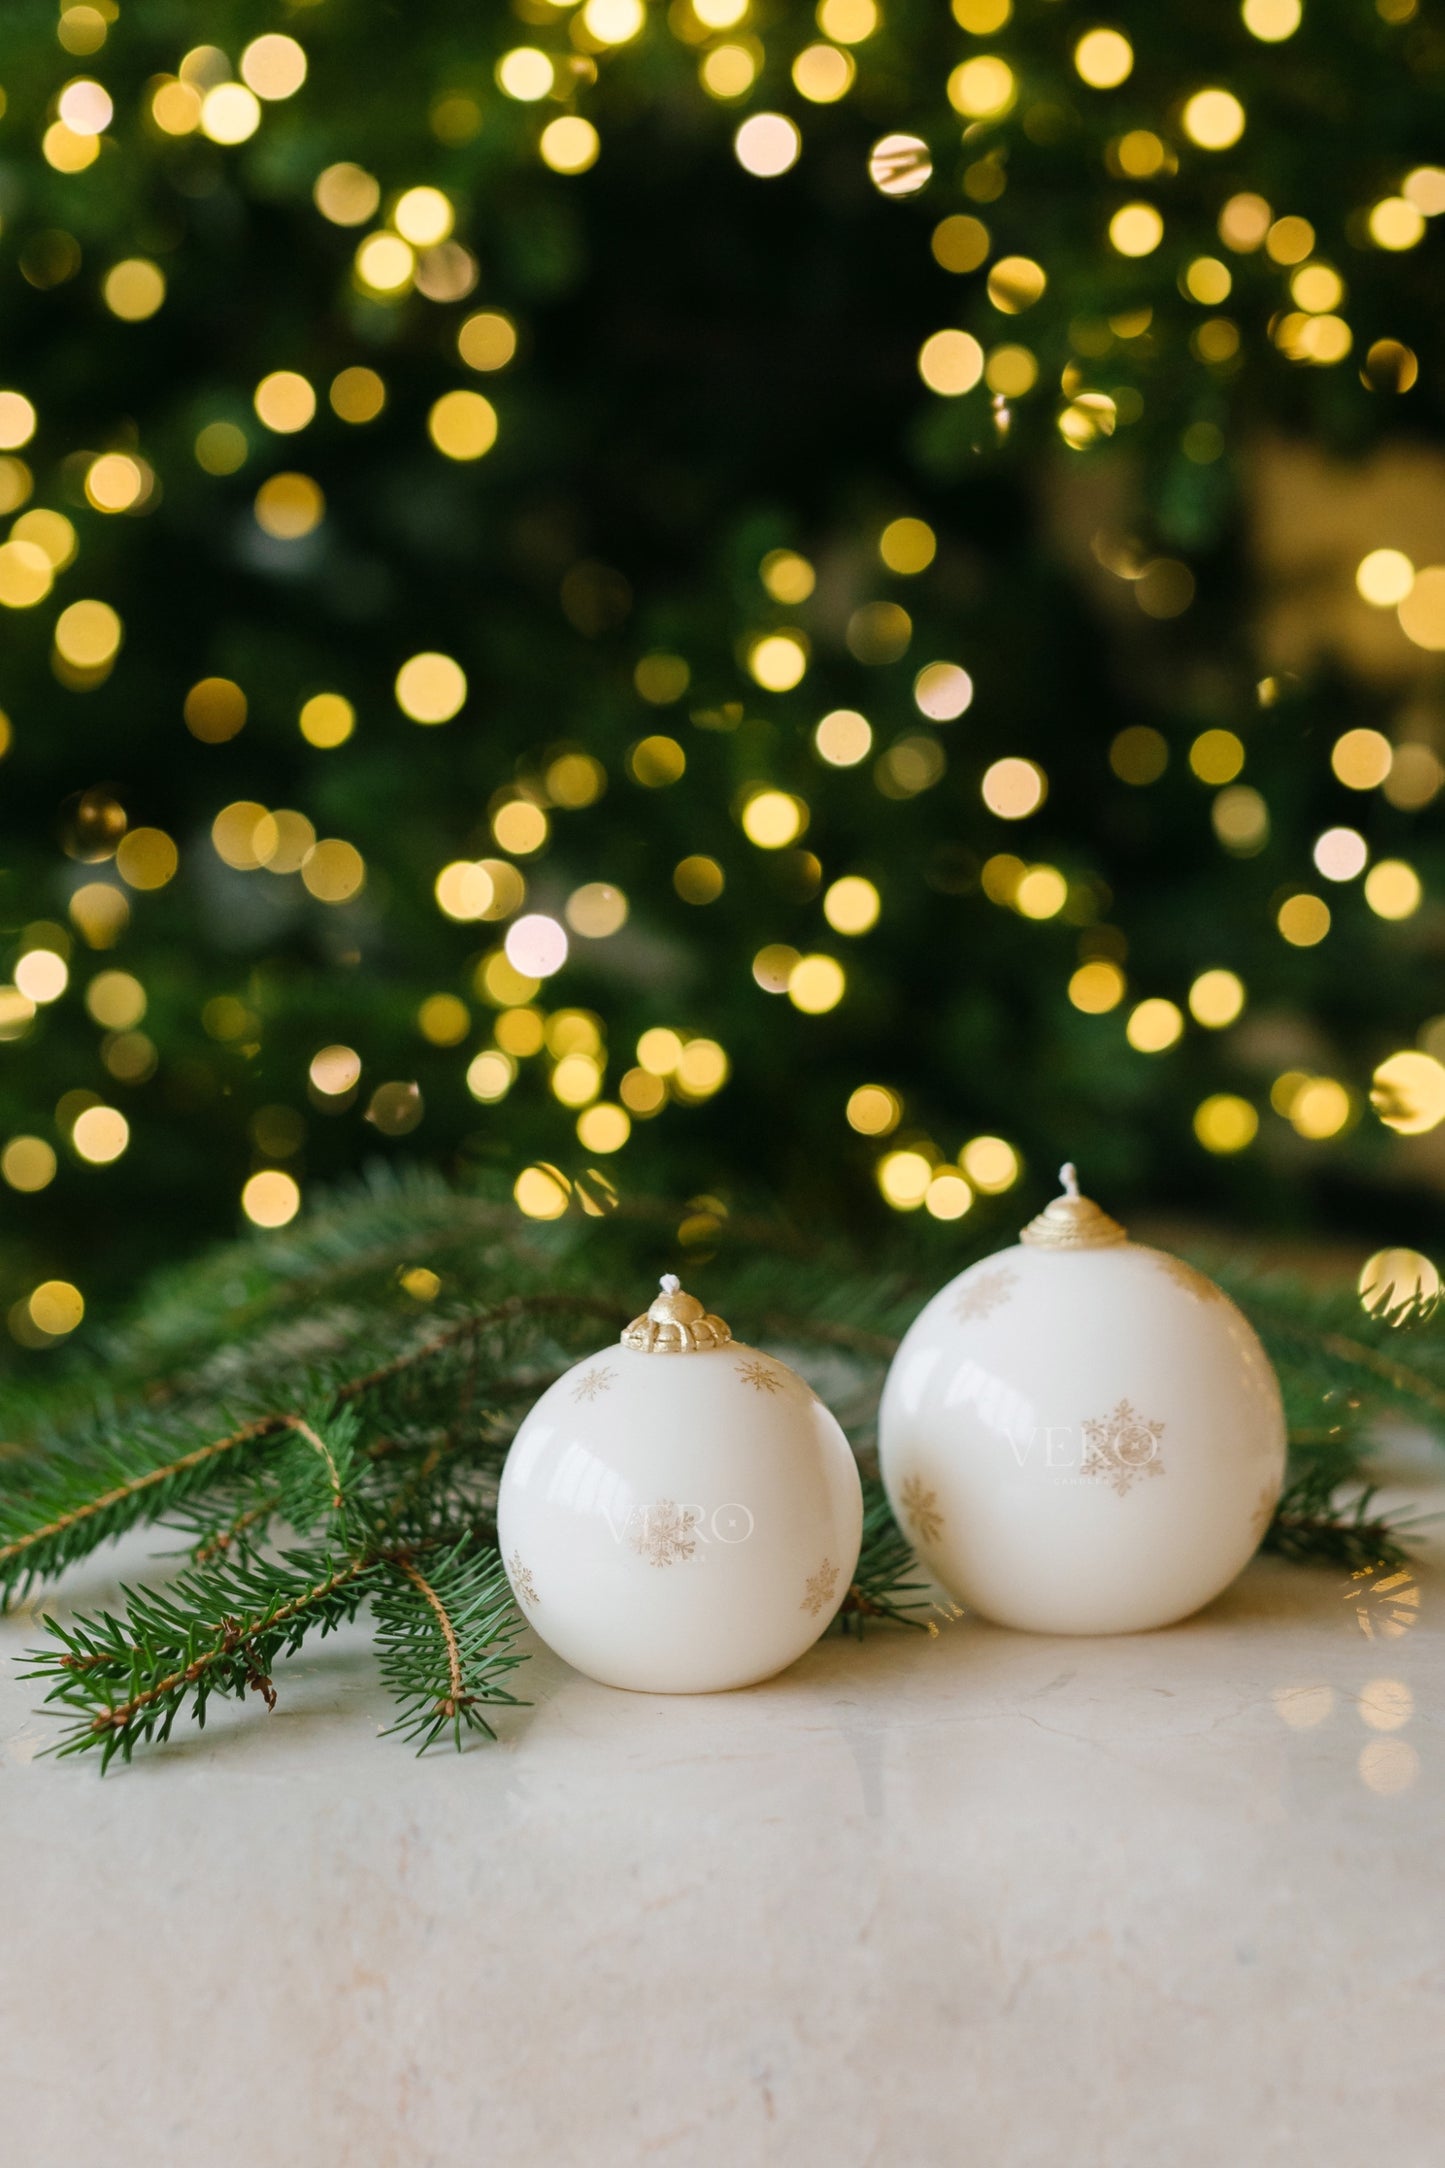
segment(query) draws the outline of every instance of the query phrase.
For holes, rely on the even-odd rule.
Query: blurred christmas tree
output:
[[[1440,652],[1445,649],[1445,452],[1437,339],[1443,32],[1410,0],[1270,0],[1087,11],[1059,0],[602,0],[461,11],[449,0],[33,5],[5,22],[0,157],[3,881],[0,891],[0,1301],[20,1348],[51,1346],[138,1269],[251,1220],[284,1224],[310,1184],[382,1153],[498,1172],[537,1218],[645,1192],[691,1200],[685,1230],[705,1242],[732,1201],[770,1195],[813,1224],[1018,1218],[1005,1189],[1070,1150],[1108,1196],[1421,1238],[1445,1168]]]

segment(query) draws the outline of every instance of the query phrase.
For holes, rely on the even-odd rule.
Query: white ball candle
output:
[[[836,1614],[852,1582],[861,1542],[862,1498],[856,1462],[838,1422],[802,1378],[780,1360],[734,1341],[728,1327],[669,1276],[649,1311],[625,1330],[620,1343],[578,1363],[548,1389],[521,1425],[504,1467],[498,1506],[499,1545],[515,1595],[539,1637],[575,1668],[609,1685],[651,1692],[706,1692],[752,1684],[780,1671],[809,1649]]]
[[[1204,1606],[1233,1580],[1260,1543],[1282,1488],[1287,1433],[1278,1384],[1257,1335],[1233,1302],[1208,1278],[1172,1255],[1129,1242],[1123,1228],[1079,1192],[1072,1166],[1063,1169],[1064,1193],[1024,1230],[1019,1245],[975,1264],[939,1291],[908,1330],[889,1373],[880,1412],[880,1462],[894,1512],[934,1576],[961,1602],[997,1623],[1046,1633],[1103,1634],[1164,1626]]]

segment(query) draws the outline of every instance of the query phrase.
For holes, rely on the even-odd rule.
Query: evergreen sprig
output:
[[[124,1608],[47,1621],[50,1642],[28,1660],[65,1724],[56,1752],[98,1751],[102,1768],[206,1712],[213,1695],[275,1701],[278,1661],[371,1606],[382,1677],[398,1708],[393,1730],[423,1751],[446,1736],[493,1735],[486,1709],[512,1704],[522,1625],[495,1550],[495,1498],[506,1451],[524,1410],[556,1375],[624,1321],[636,1293],[665,1247],[648,1212],[574,1232],[519,1228],[487,1200],[388,1177],[333,1199],[310,1228],[232,1247],[142,1293],[132,1320],[106,1343],[104,1384],[77,1372],[38,1402],[31,1434],[0,1480],[0,1589],[7,1601],[142,1524],[174,1530],[190,1557],[174,1577],[125,1591]],[[1431,1317],[1402,1304],[1371,1318],[1349,1292],[1321,1291],[1203,1259],[1254,1320],[1280,1373],[1292,1439],[1289,1480],[1264,1544],[1289,1559],[1362,1569],[1401,1561],[1411,1525],[1382,1510],[1370,1477],[1371,1427],[1385,1414],[1445,1428],[1445,1341]],[[767,1225],[729,1229],[708,1269],[708,1296],[809,1374],[849,1431],[865,1477],[862,1557],[840,1615],[845,1631],[877,1620],[937,1629],[936,1603],[877,1480],[874,1433],[879,1389],[898,1339],[927,1288],[914,1273],[808,1251],[792,1230]]]

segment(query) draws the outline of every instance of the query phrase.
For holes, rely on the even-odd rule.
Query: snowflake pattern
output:
[[[593,1367],[578,1380],[572,1391],[573,1400],[593,1402],[600,1393],[609,1389],[616,1375],[611,1369],[604,1367]]]
[[[1017,1281],[1017,1274],[1008,1267],[1001,1267],[972,1276],[960,1291],[953,1304],[953,1315],[959,1322],[966,1323],[986,1318],[1010,1300],[1012,1291]]]
[[[509,1573],[514,1592],[520,1601],[528,1608],[536,1607],[540,1601],[531,1571],[522,1561],[519,1553],[514,1550],[508,1563]]]
[[[838,1580],[839,1569],[825,1556],[817,1573],[806,1579],[805,1592],[800,1608],[815,1618],[830,1603]]]
[[[669,1499],[662,1499],[649,1506],[635,1509],[629,1520],[628,1541],[635,1552],[654,1566],[666,1567],[693,1559],[697,1549],[696,1529],[700,1516],[698,1508],[681,1506]]]
[[[1084,1477],[1107,1481],[1120,1497],[1126,1493],[1137,1476],[1163,1473],[1158,1448],[1165,1429],[1164,1423],[1143,1418],[1125,1398],[1108,1417],[1086,1421],[1083,1425],[1084,1449],[1081,1469]]]
[[[781,1388],[782,1380],[780,1374],[760,1358],[754,1358],[748,1362],[737,1366],[737,1374],[743,1382],[756,1390],[770,1394],[777,1392]]]
[[[923,1544],[935,1543],[943,1531],[944,1519],[938,1507],[936,1492],[925,1485],[920,1477],[912,1475],[903,1483],[899,1495],[899,1503],[903,1516]]]

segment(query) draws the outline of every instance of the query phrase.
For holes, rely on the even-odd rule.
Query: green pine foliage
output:
[[[58,1751],[98,1753],[102,1768],[205,1714],[214,1696],[275,1702],[282,1659],[369,1608],[382,1677],[397,1706],[396,1732],[418,1747],[492,1732],[494,1710],[513,1703],[521,1627],[495,1548],[495,1502],[505,1451],[525,1410],[555,1376],[622,1326],[676,1235],[659,1218],[618,1216],[588,1231],[528,1229],[488,1198],[382,1175],[335,1197],[302,1227],[228,1247],[146,1290],[95,1374],[78,1370],[52,1388],[47,1421],[11,1444],[0,1488],[0,1582],[8,1598],[53,1581],[127,1528],[154,1526],[161,1550],[183,1543],[187,1562],[126,1595],[123,1610],[53,1616],[29,1669],[62,1722]],[[1427,1317],[1364,1317],[1358,1303],[1212,1263],[1262,1332],[1283,1379],[1291,1430],[1291,1478],[1265,1543],[1293,1560],[1354,1568],[1398,1562],[1408,1533],[1379,1510],[1369,1479],[1370,1427],[1388,1414],[1445,1430],[1445,1340]],[[845,1628],[884,1622],[934,1629],[951,1609],[936,1602],[876,1482],[873,1422],[887,1361],[927,1290],[911,1272],[812,1246],[782,1222],[718,1230],[712,1257],[689,1273],[749,1338],[775,1347],[813,1376],[843,1420],[865,1475],[864,1551],[841,1617]]]

